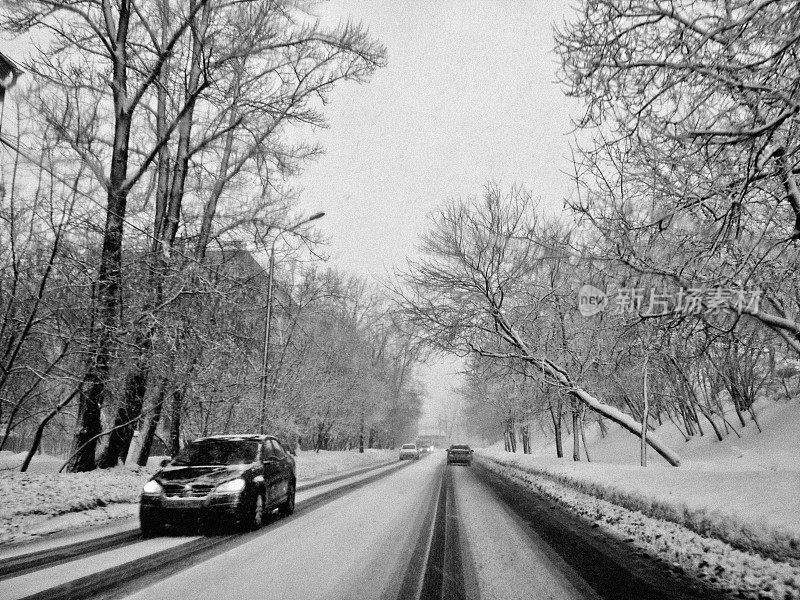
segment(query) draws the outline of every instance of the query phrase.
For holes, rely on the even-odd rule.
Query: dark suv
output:
[[[468,445],[454,444],[447,449],[447,464],[465,464],[471,466],[473,450]]]
[[[195,440],[187,445],[143,487],[140,504],[140,524],[143,535],[147,537],[160,534],[166,526],[190,522],[200,524],[206,530],[217,524],[234,525],[243,530],[260,528],[266,515],[276,509],[285,516],[294,512],[296,482],[295,461],[275,437],[260,435],[220,435]]]

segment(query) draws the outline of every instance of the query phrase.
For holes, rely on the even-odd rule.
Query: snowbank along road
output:
[[[296,515],[270,523],[260,531],[242,535],[172,536],[146,540],[128,538],[105,549],[84,541],[86,553],[54,554],[26,564],[24,555],[16,557],[18,570],[0,574],[0,599],[40,598],[166,598],[252,599],[268,597],[288,599],[481,599],[548,598],[561,599],[632,598],[642,599],[715,598],[714,594],[627,546],[624,540],[607,539],[589,524],[559,510],[554,504],[480,467],[445,466],[444,453],[434,453],[423,460],[386,467],[299,492]]]

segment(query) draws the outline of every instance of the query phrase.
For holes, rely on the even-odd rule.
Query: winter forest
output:
[[[321,215],[303,213],[293,179],[325,150],[314,140],[334,87],[368,83],[390,58],[385,47],[360,24],[326,27],[304,2],[245,0],[7,0],[0,9],[0,31],[5,36],[33,36],[40,51],[25,65],[3,60],[0,201],[0,448],[33,454],[42,450],[65,459],[65,469],[76,473],[131,462],[144,466],[150,454],[174,454],[183,441],[218,432],[268,431],[303,449],[393,448],[416,436],[426,392],[416,372],[432,356],[451,353],[464,358],[464,384],[453,393],[461,425],[477,444],[505,440],[506,450],[526,452],[539,430],[555,436],[557,454],[590,459],[579,434],[588,423],[617,424],[642,441],[672,465],[680,466],[681,455],[649,431],[671,421],[684,435],[735,436],[741,427],[760,429],[756,401],[785,402],[800,392],[800,4],[787,1],[587,1],[554,32],[562,90],[583,108],[574,128],[570,195],[558,214],[543,209],[538,190],[489,181],[470,198],[440,199],[415,256],[380,283],[326,266],[325,239],[314,226]]]
[[[412,372],[419,353],[397,328],[387,300],[363,280],[325,267],[316,233],[297,212],[290,177],[321,150],[300,132],[324,125],[323,107],[329,90],[340,81],[364,81],[384,60],[384,48],[355,25],[324,31],[295,6],[283,3],[194,1],[190,3],[159,1],[113,3],[12,2],[3,9],[2,27],[7,33],[42,33],[44,51],[29,65],[5,111],[2,203],[2,438],[0,448],[19,441],[32,453],[42,444],[48,452],[68,455],[70,471],[83,471],[131,460],[144,465],[156,440],[162,453],[175,453],[183,440],[213,433],[267,430],[308,448],[344,448],[352,445],[389,446],[415,426],[422,397]],[[271,273],[255,259],[259,254],[272,254]],[[136,429],[141,436],[134,456],[128,453]]]

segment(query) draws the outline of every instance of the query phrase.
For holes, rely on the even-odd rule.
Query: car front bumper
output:
[[[202,525],[227,522],[234,523],[240,518],[242,510],[242,499],[240,495],[224,496],[210,496],[203,498],[193,498],[171,497],[163,496],[142,496],[140,503],[140,520],[160,525]]]
[[[449,455],[447,459],[447,464],[462,464],[471,465],[472,460],[472,456]]]

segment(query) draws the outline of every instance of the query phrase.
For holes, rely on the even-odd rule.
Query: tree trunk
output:
[[[701,437],[705,435],[701,425],[699,417],[697,413],[696,402],[690,399],[689,406],[690,410],[695,424],[696,424],[698,431]]]
[[[95,458],[97,439],[101,432],[101,409],[104,386],[97,378],[103,373],[104,368],[90,370],[85,377],[79,393],[79,402],[75,433],[73,439],[71,452],[72,456],[67,467],[69,472],[82,472],[91,471],[96,468]],[[97,361],[107,361],[106,356],[97,356]],[[88,388],[84,392],[84,385]]]
[[[159,148],[156,161],[157,183],[154,207],[153,236],[150,246],[150,251],[146,259],[148,269],[151,274],[149,281],[153,296],[151,310],[160,305],[163,297],[163,282],[166,270],[163,253],[163,241],[166,209],[170,184],[169,148],[166,143]],[[155,396],[152,410],[143,422],[140,432],[140,441],[136,461],[139,466],[146,466],[160,419],[166,394],[167,378],[161,378]],[[167,116],[167,84],[171,70],[169,57],[167,57],[158,76],[159,83],[156,87],[156,139],[165,139],[168,133]],[[138,385],[139,376],[146,381],[149,376],[149,365],[141,361],[152,351],[155,326],[150,325],[146,334],[141,337],[140,354],[136,364],[141,367],[141,371],[132,373],[126,383],[126,394],[134,395],[139,389],[143,395],[133,403],[143,406],[145,390]],[[166,23],[169,18],[165,3],[159,1],[158,6],[161,23]],[[162,47],[166,47],[169,42],[168,28],[162,27],[161,40]],[[175,239],[171,239],[169,243],[170,247]],[[152,314],[153,322],[157,315]]]
[[[563,458],[562,430],[561,413],[560,408],[561,404],[559,400],[559,409],[557,412],[553,410],[552,402],[548,402],[548,405],[552,420],[554,429],[557,458]]]
[[[110,358],[112,354],[119,310],[123,234],[126,211],[128,189],[126,185],[130,134],[132,117],[127,88],[127,39],[130,14],[128,3],[120,2],[115,43],[112,83],[115,125],[107,192],[106,220],[97,282],[98,322],[94,332],[95,345],[91,350],[92,361],[81,386],[86,392],[79,395],[79,417],[73,439],[75,454],[69,464],[70,472],[94,470],[97,438],[101,431],[100,413],[107,391],[106,384],[110,370]]]
[[[713,412],[711,415],[702,405],[698,405],[698,408],[703,415],[710,424],[713,430],[718,441],[723,441],[723,437],[721,432],[716,424],[713,419]]]
[[[170,433],[169,437],[170,447],[170,455],[173,457],[177,455],[180,450],[180,437],[181,417],[183,405],[183,389],[177,389],[173,391],[170,421]]]
[[[589,455],[589,447],[586,443],[586,428],[584,427],[586,419],[586,407],[581,404],[580,411],[580,420],[579,425],[581,432],[581,442],[583,445],[583,452],[586,456],[586,462],[592,462],[592,459]]]
[[[178,136],[175,160],[172,175],[172,184],[169,195],[169,203],[166,210],[164,225],[164,240],[174,240],[177,233],[189,164],[191,139],[192,135],[193,113],[198,92],[200,88],[200,77],[202,73],[204,59],[203,54],[202,39],[207,28],[211,12],[208,8],[207,3],[203,2],[200,18],[191,29],[192,35],[192,46],[191,65],[186,82],[186,91],[184,112],[178,125]],[[190,10],[195,15],[198,5],[198,0],[189,0]]]
[[[687,434],[690,436],[695,436],[695,430],[692,419],[686,406],[684,402],[681,405],[681,414]]]
[[[742,427],[742,428],[746,427],[746,422],[742,410],[743,400],[737,388],[734,384],[730,384],[729,388],[735,411]]]
[[[622,396],[625,403],[628,408],[633,416],[634,419],[641,421],[641,411],[638,406],[634,404],[627,394],[623,393]]]
[[[34,455],[40,450],[40,444],[44,430],[49,421],[59,413],[63,408],[67,406],[78,393],[77,389],[55,407],[42,419],[37,427],[30,449],[20,469],[20,472],[26,472]]]
[[[317,432],[315,438],[314,448],[317,453],[322,449],[323,440],[324,422],[319,422],[317,426]]]
[[[762,434],[762,429],[757,419],[756,414],[753,408],[752,403],[748,406],[748,411],[751,415],[752,419],[756,426],[760,434],[761,432]]]
[[[112,468],[125,461],[136,426],[141,413],[146,386],[146,371],[144,365],[140,364],[144,359],[140,356],[133,368],[134,372],[130,377],[130,384],[126,385],[125,396],[120,407],[118,408],[114,422],[114,429],[109,436],[108,442],[102,453],[98,466],[102,468]]]
[[[645,357],[643,369],[643,405],[641,427],[640,461],[640,465],[643,467],[647,467],[647,437],[649,409],[648,386],[648,363],[649,357]]]
[[[194,104],[200,75],[200,37],[206,26],[209,11],[204,6],[198,29],[192,29],[192,65],[189,76],[184,115],[180,120],[178,146],[173,177],[169,188],[168,152],[165,143],[158,153],[158,173],[156,209],[151,259],[151,283],[155,295],[153,307],[160,303],[163,292],[162,282],[167,270],[166,259],[173,246],[177,230],[189,156],[189,147]],[[133,371],[126,381],[123,404],[118,408],[114,423],[123,423],[133,420],[141,412],[149,369],[147,363],[152,345],[152,339],[156,327],[150,326],[147,332],[138,334],[135,344],[139,352]],[[101,456],[100,468],[114,467],[120,459],[124,462],[134,430],[132,425],[115,430]],[[167,134],[166,117],[166,97],[163,89],[159,87],[157,97],[157,133],[161,138]],[[166,63],[158,77],[162,84],[167,75],[168,67]],[[197,2],[193,0],[189,5],[193,15],[197,10]],[[162,33],[162,44],[166,39],[166,27]],[[162,18],[167,14],[162,11]]]
[[[580,424],[580,428],[581,438],[587,462],[591,462],[591,458],[590,458],[588,446],[586,442],[584,423],[584,418],[585,414],[582,410],[581,415]]]
[[[167,378],[162,376],[159,383],[158,389],[154,397],[152,411],[145,419],[140,430],[140,445],[136,461],[137,465],[142,466],[146,466],[151,451],[152,445],[161,416],[164,402],[166,396]]]
[[[514,424],[514,420],[512,416],[509,416],[506,424],[506,428],[508,432],[509,440],[509,445],[512,452],[516,453],[517,449],[517,445],[516,434]]]
[[[225,137],[225,142],[216,178],[204,207],[203,213],[195,251],[195,257],[198,262],[203,262],[209,242],[214,218],[219,200],[222,196],[229,174],[229,166],[233,143],[236,136],[236,130],[234,125],[238,119],[236,110],[231,110],[228,123],[229,130]]]
[[[572,412],[573,446],[573,461],[580,461],[580,439],[579,435],[580,423],[580,418],[579,411],[577,406],[573,406]]]
[[[521,429],[521,434],[523,445],[523,454],[531,454],[531,450],[529,430],[529,425],[525,424]]]

